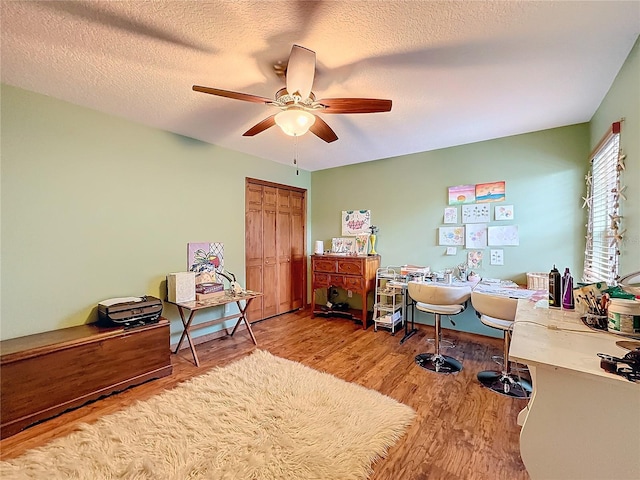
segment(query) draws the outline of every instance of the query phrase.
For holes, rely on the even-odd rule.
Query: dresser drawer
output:
[[[313,276],[313,288],[325,288],[330,286],[330,278],[329,274],[323,273],[314,273]]]
[[[338,263],[338,267],[337,272],[340,273],[355,275],[362,275],[364,271],[363,268],[363,262],[358,259],[346,259]]]
[[[331,275],[330,278],[330,283],[332,286],[339,287],[345,287],[345,277],[342,275]]]
[[[312,269],[314,272],[317,271],[324,272],[333,273],[337,272],[337,263],[335,260],[323,259],[314,259]]]
[[[345,276],[344,279],[344,287],[350,290],[361,290],[363,287],[364,280],[360,277],[353,277]]]

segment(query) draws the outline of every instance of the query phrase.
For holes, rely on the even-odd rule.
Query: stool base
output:
[[[530,398],[532,391],[532,387],[530,383],[523,379],[519,379],[499,371],[481,371],[477,376],[479,382],[485,387],[497,393],[514,398]]]
[[[455,374],[462,370],[462,363],[452,357],[438,354],[423,353],[416,356],[415,359],[416,364],[425,369],[438,373],[447,374]]]

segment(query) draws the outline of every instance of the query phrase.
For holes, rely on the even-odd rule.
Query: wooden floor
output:
[[[413,362],[416,354],[434,350],[425,340],[433,335],[433,327],[418,326],[420,331],[401,345],[402,331],[393,336],[386,331],[362,330],[360,325],[345,319],[312,318],[309,311],[272,318],[252,325],[259,348],[378,391],[414,408],[419,414],[407,432],[389,451],[387,457],[376,462],[371,480],[506,479],[510,480],[529,479],[519,454],[517,415],[527,402],[492,393],[479,385],[475,377],[478,371],[496,368],[490,357],[502,353],[502,340],[444,329],[444,338],[456,340],[457,346],[444,352],[463,361],[464,370],[456,375],[441,375],[420,368]],[[136,401],[148,398],[212,367],[227,364],[248,354],[256,348],[250,340],[246,331],[238,331],[234,337],[224,337],[197,346],[201,367],[195,367],[189,349],[173,356],[174,371],[171,376],[152,381],[89,404],[27,429],[0,442],[1,459],[7,459],[73,431],[78,422],[94,422],[100,416],[114,412]]]

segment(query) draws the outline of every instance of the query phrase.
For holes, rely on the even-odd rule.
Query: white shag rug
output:
[[[372,472],[372,463],[402,436],[416,414],[411,408],[379,393],[257,349],[253,354],[227,366],[213,369],[149,400],[138,402],[125,410],[103,417],[91,425],[83,424],[79,430],[39,448],[28,451],[18,458],[0,463],[0,479],[88,479],[183,480],[192,479],[337,480],[366,479]]]

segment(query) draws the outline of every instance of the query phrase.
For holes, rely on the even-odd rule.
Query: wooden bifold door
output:
[[[262,292],[263,296],[253,300],[247,313],[247,317],[251,322],[306,307],[306,254],[305,250],[306,226],[306,190],[295,187],[272,183],[261,180],[246,178],[245,215],[246,289]]]

